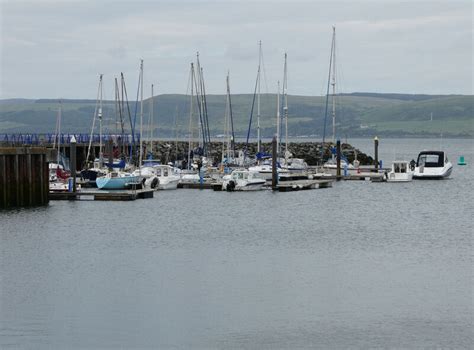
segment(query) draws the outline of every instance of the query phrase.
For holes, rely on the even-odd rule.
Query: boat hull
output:
[[[129,176],[131,177],[118,177],[114,178],[100,177],[96,179],[96,184],[99,189],[114,190],[126,189],[127,187],[139,184],[139,177],[133,176]]]
[[[450,166],[446,166],[443,168],[425,168],[423,172],[421,172],[419,168],[416,168],[414,173],[413,178],[419,180],[436,180],[445,179],[449,177],[451,175],[453,168],[451,164],[448,165]]]
[[[161,190],[172,190],[177,189],[178,184],[179,182],[179,178],[168,181],[164,180],[161,177],[159,182],[158,189]]]

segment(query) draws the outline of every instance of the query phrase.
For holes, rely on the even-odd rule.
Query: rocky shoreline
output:
[[[308,165],[321,165],[331,157],[331,147],[335,147],[333,143],[309,142],[301,142],[289,144],[289,150],[295,158],[301,158],[305,160]],[[183,159],[187,158],[188,150],[188,141],[159,141],[153,143],[153,148],[152,153],[154,159],[160,159],[163,164],[178,159]],[[369,165],[373,164],[373,158],[357,149],[350,144],[342,143],[341,146],[342,154],[352,163],[356,156],[361,165]],[[209,157],[213,159],[217,164],[222,156],[222,142],[211,142],[209,146]],[[247,153],[251,155],[255,155],[257,147],[257,143],[248,143]],[[263,152],[267,153],[271,153],[271,142],[261,143]],[[245,143],[236,141],[235,146],[236,152],[245,149]],[[196,142],[193,147],[197,147]]]

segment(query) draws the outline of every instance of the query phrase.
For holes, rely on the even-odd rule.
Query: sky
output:
[[[114,78],[124,73],[130,95],[137,92],[140,59],[144,60],[144,96],[150,96],[151,84],[155,84],[155,94],[187,92],[190,64],[199,50],[208,94],[226,94],[225,76],[230,71],[231,93],[252,93],[258,67],[258,42],[262,40],[263,62],[262,92],[276,93],[278,81],[283,79],[284,52],[288,53],[288,95],[322,95],[326,94],[332,31],[332,26],[336,26],[336,42],[337,92],[382,92],[444,94],[473,94],[473,5],[471,0],[433,1],[374,1],[370,0],[338,1],[206,1],[44,0],[0,0],[0,98],[96,98],[99,73],[104,75],[104,98],[113,99]]]

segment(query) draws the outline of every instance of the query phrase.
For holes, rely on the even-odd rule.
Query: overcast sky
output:
[[[87,1],[41,1],[1,0],[1,84],[0,98],[95,98],[99,73],[103,73],[106,98],[113,98],[113,78],[124,72],[130,94],[136,93],[140,57],[144,59],[145,73],[145,96],[149,96],[150,84],[155,83],[155,93],[186,93],[190,64],[199,50],[208,93],[225,94],[225,75],[230,69],[232,93],[252,93],[258,64],[258,41],[262,40],[266,78],[261,91],[276,92],[277,80],[282,80],[284,51],[288,53],[288,94],[325,95],[330,52],[332,25],[336,25],[338,83],[337,89],[340,93],[361,91],[442,94],[473,94],[473,6],[471,0],[431,1],[203,1]]]

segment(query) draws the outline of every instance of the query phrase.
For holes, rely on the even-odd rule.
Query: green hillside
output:
[[[442,132],[445,136],[474,137],[474,96],[447,95],[443,96],[365,93],[353,93],[336,95],[336,111],[337,131],[338,137],[375,136],[438,136]],[[58,100],[35,100],[14,99],[0,101],[0,133],[23,132],[35,132],[39,133],[54,132],[59,104]],[[296,96],[289,96],[289,135],[294,136],[315,136],[319,137],[323,134],[326,104],[326,97]],[[154,134],[159,137],[175,136],[177,123],[178,136],[183,136],[188,133],[189,121],[190,97],[184,95],[168,94],[155,97],[154,104]],[[62,131],[67,132],[90,132],[96,102],[89,100],[63,100],[62,105]],[[237,94],[232,96],[234,124],[237,135],[242,136],[246,135],[250,117],[253,95],[249,94]],[[223,134],[224,113],[226,100],[225,95],[207,95],[207,103],[211,135]],[[270,137],[276,131],[276,96],[263,94],[261,98],[261,128],[263,137]],[[115,110],[115,103],[111,101],[104,102],[103,117],[105,132],[116,132],[120,130],[119,117]],[[126,131],[130,131],[129,110],[131,119],[139,120],[139,107],[130,102],[123,115]],[[326,126],[326,136],[332,133],[331,111],[332,105],[330,103]],[[150,100],[145,100],[144,105],[144,124],[147,125],[149,114]],[[251,136],[256,136],[256,116],[257,112],[255,103]],[[198,116],[196,112],[193,123],[197,125]]]

